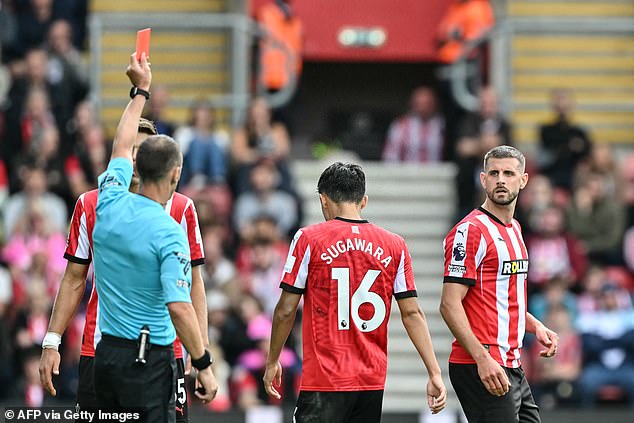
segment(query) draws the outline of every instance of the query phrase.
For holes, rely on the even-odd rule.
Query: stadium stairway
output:
[[[363,163],[366,175],[369,204],[363,214],[368,220],[404,237],[409,247],[419,295],[419,302],[426,315],[445,382],[450,392],[450,407],[455,408],[457,403],[448,379],[447,362],[452,337],[445,325],[438,311],[442,286],[442,272],[443,262],[442,241],[450,227],[455,208],[454,180],[455,168],[451,164],[415,165],[390,165],[374,162]],[[389,325],[389,361],[384,403],[384,410],[392,412],[418,412],[427,408],[425,391],[427,380],[426,371],[400,320],[398,308],[394,300]],[[305,214],[304,225],[323,221],[316,191],[316,184],[320,174],[331,163],[310,161],[295,161],[293,166],[298,190],[304,200]]]
[[[630,0],[507,0],[507,13],[511,21],[522,21],[522,29],[514,30],[509,54],[511,71],[510,89],[512,93],[512,119],[515,125],[515,137],[521,145],[533,146],[538,139],[538,124],[554,119],[550,109],[550,90],[559,87],[571,89],[575,94],[577,109],[574,118],[576,122],[588,128],[595,142],[622,145],[634,142],[634,25],[634,3]],[[623,30],[615,30],[617,25]]]
[[[230,89],[230,35],[228,31],[196,28],[190,29],[186,20],[179,19],[164,26],[153,25],[150,56],[153,67],[153,86],[166,85],[170,94],[170,105],[167,111],[167,119],[180,124],[186,123],[189,119],[189,108],[194,100],[200,98],[213,99],[214,95],[227,94]],[[101,54],[99,79],[98,83],[102,118],[109,132],[113,133],[127,100],[129,83],[123,72],[130,54],[134,49],[136,31],[109,26],[104,22],[99,46],[91,46],[91,52],[98,48]],[[180,18],[204,13],[223,13],[228,11],[229,4],[228,0],[136,0],[91,0],[91,11],[97,18],[108,15],[112,16],[139,17],[141,23],[145,14],[168,17],[177,14]],[[226,121],[228,111],[219,108],[217,115],[218,121]]]

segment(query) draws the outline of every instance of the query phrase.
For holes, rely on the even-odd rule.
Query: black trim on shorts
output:
[[[397,293],[394,293],[394,296],[397,300],[407,298],[413,297],[417,297],[417,291],[415,290],[410,290],[406,291]]]
[[[295,294],[303,294],[305,290],[305,289],[298,288],[287,283],[283,282],[280,283],[280,288],[288,292]]]
[[[463,278],[452,276],[445,276],[443,282],[446,283],[456,283],[471,286],[475,286],[476,282],[476,280],[471,278]]]
[[[195,267],[201,265],[203,265],[205,262],[205,257],[194,260],[191,261],[191,267]]]
[[[64,253],[64,258],[69,261],[79,264],[86,265],[91,263],[91,259],[86,259],[77,257],[72,255],[68,253]]]

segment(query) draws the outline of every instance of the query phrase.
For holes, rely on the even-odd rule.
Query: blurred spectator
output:
[[[17,21],[14,11],[13,5],[11,1],[0,1],[0,53],[2,53],[2,47],[7,45],[10,49],[15,44],[18,32]]]
[[[270,342],[272,324],[270,319],[263,315],[257,315],[248,323],[247,334],[256,344],[255,348],[243,352],[238,358],[232,382],[236,391],[237,403],[243,410],[256,405],[267,404],[278,404],[282,401],[273,399],[266,394],[263,384],[259,382],[264,375],[265,366]],[[284,347],[280,356],[280,362],[285,370],[282,376],[282,384],[279,388],[282,393],[283,401],[289,404],[294,404],[296,400],[295,380],[298,376],[298,361],[296,355],[291,349]]]
[[[14,391],[11,403],[23,405],[29,407],[40,407],[46,404],[49,397],[45,395],[45,392],[40,383],[39,376],[39,365],[41,349],[38,345],[32,345],[22,351],[22,360],[20,368],[23,376],[13,383],[11,387]]]
[[[67,210],[65,205],[62,199],[47,190],[46,172],[40,167],[31,164],[26,166],[21,172],[20,176],[22,181],[23,187],[22,191],[16,193],[10,196],[7,202],[4,214],[4,233],[6,238],[13,234],[15,225],[28,211],[31,203],[38,202],[42,204],[42,210],[44,210],[51,229],[56,232],[65,232],[68,223]]]
[[[23,53],[32,48],[41,46],[44,42],[49,29],[54,19],[53,10],[54,0],[30,0],[29,7],[24,8],[18,16],[18,51]]]
[[[382,157],[383,161],[392,163],[399,162],[410,162],[417,163],[438,162],[443,159],[444,137],[444,120],[437,111],[436,98],[432,89],[428,87],[418,87],[412,93],[410,100],[410,110],[408,114],[397,119],[390,126]]]
[[[33,280],[43,280],[47,291],[52,297],[56,293],[58,284],[65,267],[64,252],[66,245],[64,232],[52,229],[42,202],[36,200],[28,204],[27,208],[16,223],[13,232],[9,237],[2,253],[4,259],[8,264],[15,279],[21,282],[26,289]]]
[[[203,228],[203,242],[205,254],[205,262],[202,269],[203,275],[207,289],[211,289],[230,299],[231,304],[237,304],[241,294],[240,287],[237,280],[237,272],[234,263],[226,257],[222,244],[223,237],[221,228],[208,225]]]
[[[7,169],[2,159],[0,159],[0,212],[4,210],[9,193],[9,178],[8,174]],[[1,235],[0,238],[1,240]]]
[[[599,309],[602,297],[602,291],[605,286],[609,284],[614,284],[614,281],[610,280],[607,273],[603,267],[594,265],[590,267],[587,272],[583,282],[583,292],[578,296],[577,300],[578,310],[586,312],[592,312]],[[619,307],[622,308],[627,308],[631,306],[631,298],[627,295],[618,299]]]
[[[561,404],[571,404],[575,401],[576,382],[581,372],[582,362],[581,340],[573,326],[573,319],[565,306],[560,304],[551,306],[544,321],[546,325],[558,334],[559,338],[557,354],[549,360],[540,359],[540,352],[543,348],[539,343],[534,342],[530,350],[533,365],[531,386],[537,402],[543,408],[552,409]]]
[[[167,86],[159,84],[152,87],[152,94],[149,100],[146,104],[143,117],[151,121],[153,121],[156,127],[158,134],[173,136],[175,129],[175,124],[166,120],[165,115],[166,110],[169,104],[169,92]],[[192,120],[196,119],[193,115]],[[194,123],[192,126],[196,126]]]
[[[293,196],[276,188],[279,184],[280,175],[273,163],[265,159],[251,169],[251,190],[240,194],[236,200],[234,208],[234,225],[238,232],[242,236],[249,231],[249,225],[257,216],[264,215],[275,216],[280,232],[284,234],[290,233],[298,225],[297,212],[297,205]]]
[[[72,28],[69,22],[63,19],[59,19],[54,21],[51,25],[48,33],[47,44],[49,55],[49,73],[53,82],[68,78],[71,84],[79,86],[82,90],[87,91],[88,75],[88,70],[86,66],[83,62],[79,52],[72,43],[73,39]]]
[[[106,170],[107,163],[108,145],[107,147],[105,129],[100,125],[94,124],[81,133],[78,144],[75,147],[74,153],[67,158],[64,163],[65,171],[67,177],[72,198],[76,198],[82,193],[97,187],[97,177]]]
[[[229,300],[223,293],[215,289],[209,289],[206,294],[208,311],[208,322],[210,347],[214,358],[213,371],[219,385],[219,389],[218,394],[212,403],[207,406],[214,411],[227,411],[231,406],[229,395],[229,381],[231,369],[227,362],[224,359],[224,355],[218,344],[219,342],[221,330],[227,320],[229,311]],[[208,257],[206,251],[206,258]]]
[[[237,167],[237,171],[235,187],[235,192],[239,194],[249,189],[249,176],[251,168],[263,159],[267,159],[274,162],[280,174],[279,187],[288,192],[292,192],[292,183],[287,161],[290,150],[290,138],[284,125],[278,122],[272,122],[270,109],[265,99],[260,97],[253,100],[249,108],[245,127],[234,131],[231,147],[231,155]]]
[[[443,63],[449,64],[453,63],[464,54],[465,50],[469,43],[474,41],[481,37],[487,32],[492,29],[495,24],[495,18],[493,10],[488,0],[454,0],[449,7],[438,26],[437,30],[438,52],[438,58]]]
[[[621,260],[621,253],[620,249],[625,226],[625,211],[621,201],[614,196],[607,193],[603,177],[596,173],[588,173],[579,183],[575,190],[571,203],[568,209],[568,222],[570,230],[582,243],[591,261],[606,264],[619,264]]]
[[[262,313],[262,307],[257,298],[250,294],[246,293],[240,297],[240,301],[235,308],[227,317],[220,328],[220,333],[219,344],[229,365],[233,367],[236,363],[237,358],[244,352],[255,347],[256,343],[247,336],[247,325],[254,317]]]
[[[25,108],[25,99],[33,88],[45,90],[48,94],[48,100],[50,104],[48,108],[55,118],[55,122],[61,135],[61,146],[63,154],[70,151],[72,139],[67,136],[68,123],[72,118],[76,104],[83,99],[86,93],[85,86],[72,79],[68,74],[64,75],[48,72],[48,53],[42,49],[32,49],[25,55],[25,75],[15,79],[8,96],[10,103],[7,113],[7,133],[6,138],[8,143],[6,157],[11,159],[28,145],[30,135],[23,126],[17,125],[22,119],[23,113],[28,112]]]
[[[259,46],[260,51],[259,72],[260,82],[264,88],[270,91],[276,91],[286,87],[293,74],[295,79],[299,79],[302,67],[303,30],[301,20],[294,13],[290,0],[275,0],[261,6],[257,12],[257,20],[263,33],[262,40]]]
[[[572,180],[578,164],[589,156],[592,149],[592,143],[586,131],[572,122],[572,115],[574,107],[574,100],[570,91],[563,89],[557,89],[552,92],[552,104],[553,110],[556,115],[554,124],[545,124],[540,127],[540,143],[536,158],[540,172],[549,177],[555,187],[569,191],[572,187]]]
[[[491,87],[483,87],[479,94],[479,112],[470,112],[462,120],[459,126],[457,140],[454,153],[455,161],[458,166],[458,174],[456,178],[458,197],[458,208],[460,217],[471,211],[475,205],[479,201],[478,194],[480,192],[478,175],[481,169],[484,154],[492,148],[499,145],[512,145],[511,130],[510,124],[499,112],[496,91]]]
[[[563,209],[552,204],[534,215],[531,223],[532,229],[531,234],[525,239],[531,261],[528,277],[529,289],[540,289],[550,280],[556,277],[561,278],[573,284],[580,282],[584,276],[587,266],[587,260],[583,246],[572,234],[566,231],[565,213]]]
[[[619,387],[625,394],[630,405],[634,407],[634,309],[630,303],[628,307],[624,308],[620,306],[620,302],[624,296],[629,298],[629,294],[610,282],[602,287],[598,300],[598,308],[594,310],[580,310],[577,326],[582,336],[585,366],[579,381],[579,385],[582,396],[582,404],[587,407],[593,406],[602,388],[610,385]]]
[[[227,175],[225,144],[226,137],[215,126],[215,112],[210,103],[202,99],[192,104],[190,126],[185,128],[179,128],[176,134],[176,138],[180,145],[184,155],[183,172],[181,179],[182,186],[191,185],[191,189],[201,189],[210,184],[225,184]]]
[[[584,161],[579,163],[574,178],[575,182],[581,180],[589,174],[595,174],[601,176],[606,195],[622,200],[623,196],[623,177],[620,164],[616,159],[612,147],[607,144],[598,144],[593,147],[588,158]]]
[[[522,226],[524,238],[527,239],[532,232],[531,223],[536,220],[535,216],[540,215],[546,208],[558,203],[555,196],[555,193],[549,179],[543,175],[537,174],[531,176],[530,182],[523,191],[521,196],[518,197],[518,206],[516,210],[516,217]]]
[[[573,321],[577,319],[577,298],[568,289],[569,281],[565,279],[555,277],[547,282],[543,288],[542,292],[531,295],[529,302],[529,309],[531,314],[541,321],[545,321],[549,312],[555,307],[564,306]]]
[[[47,294],[45,285],[41,281],[33,280],[28,287],[28,298],[26,304],[20,307],[16,317],[14,331],[14,342],[16,349],[16,358],[18,362],[18,368],[21,368],[25,360],[24,353],[28,351],[31,347],[40,345],[46,333],[48,324],[48,318],[51,307],[51,303],[50,296]]]
[[[84,42],[86,34],[86,28],[88,9],[88,0],[54,0],[54,15],[58,18],[63,19],[69,22],[72,28],[73,42],[74,46],[79,49],[84,49]]]
[[[252,241],[250,251],[251,255],[250,262],[250,266],[247,271],[242,271],[240,275],[243,290],[255,296],[262,305],[265,315],[272,319],[274,309],[278,300],[280,276],[283,272],[284,265],[286,260],[286,254],[282,254],[275,247],[274,238],[259,236]]]

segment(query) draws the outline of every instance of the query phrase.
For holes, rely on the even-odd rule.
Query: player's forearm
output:
[[[201,270],[201,266],[196,266],[192,268],[192,280],[191,295],[192,305],[193,305],[205,348],[209,345],[208,330],[208,318],[205,288]]]
[[[444,298],[441,302],[440,311],[442,316],[448,327],[458,342],[465,348],[472,358],[478,362],[488,356],[488,352],[473,333],[461,301],[449,301]]]
[[[272,330],[269,353],[267,359],[267,363],[276,363],[279,359],[284,345],[292,329],[295,319],[296,313],[296,309],[292,309],[284,306],[278,303],[275,309],[273,317]]]
[[[86,284],[85,276],[72,274],[67,268],[60,285],[53,307],[49,324],[48,331],[60,334],[63,334],[76,311],[80,303],[84,293]]]
[[[205,351],[201,334],[196,318],[196,314],[192,304],[183,302],[174,302],[168,304],[168,308],[170,315],[178,336],[188,352],[194,359],[202,357]]]
[[[413,312],[406,315],[402,315],[402,321],[410,339],[411,340],[423,361],[430,377],[441,373],[433,348],[432,340],[429,331],[424,314],[419,307],[416,312]]]
[[[526,324],[525,328],[527,333],[535,334],[537,330],[538,327],[543,326],[543,324],[531,314],[527,312],[526,313]]]
[[[118,125],[113,144],[113,156],[120,156],[132,154],[132,150],[135,143],[138,130],[139,119],[140,119],[146,101],[145,97],[141,95],[138,95],[130,100],[123,113]]]

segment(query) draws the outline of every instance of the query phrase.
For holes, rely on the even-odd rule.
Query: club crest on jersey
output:
[[[528,259],[519,259],[517,260],[504,261],[502,265],[502,274],[505,275],[524,274],[528,273]]]
[[[452,254],[453,252],[453,256],[454,260],[459,262],[463,261],[466,256],[466,252],[465,247],[462,243],[457,243],[454,248]]]

